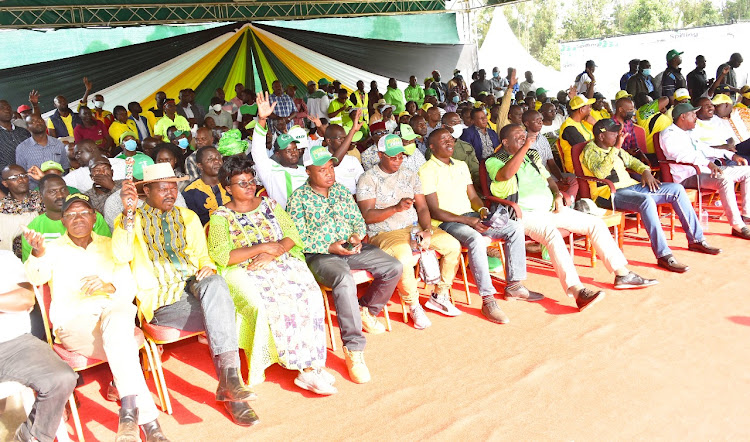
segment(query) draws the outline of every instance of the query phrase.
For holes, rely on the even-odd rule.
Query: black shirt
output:
[[[707,91],[708,87],[708,79],[707,81],[705,70],[700,70],[697,68],[687,74],[687,87],[690,93],[691,97],[696,98],[700,97]]]
[[[23,128],[15,126],[9,131],[0,126],[0,171],[10,164],[15,164],[16,160],[16,147],[23,141],[27,139],[31,136],[27,130]]]

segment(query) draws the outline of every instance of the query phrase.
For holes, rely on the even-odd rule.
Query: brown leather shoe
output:
[[[692,243],[688,245],[688,249],[692,251],[713,255],[718,255],[723,251],[719,248],[710,246],[705,240],[704,241]]]
[[[603,291],[594,291],[586,288],[582,288],[575,296],[577,306],[580,312],[587,308],[604,298],[605,294]]]
[[[496,323],[502,324],[506,324],[509,322],[509,318],[500,308],[497,303],[494,299],[492,301],[487,303],[483,303],[481,310],[482,314],[490,321]]]
[[[259,423],[259,418],[255,412],[248,403],[235,401],[225,401],[224,404],[226,409],[229,413],[234,423],[241,426],[251,426]]]
[[[223,368],[220,373],[219,384],[216,394],[216,401],[247,401],[254,400],[258,397],[251,389],[244,384],[239,374],[239,369],[235,368]]]
[[[134,408],[130,409],[120,408],[119,413],[119,419],[117,432],[115,442],[140,442],[140,430],[137,423],[138,419],[138,409]]]
[[[157,420],[153,421],[140,426],[146,437],[144,442],[170,442],[163,433]]]
[[[689,270],[689,266],[679,263],[671,254],[657,259],[658,266],[666,269],[673,272],[678,273],[684,273]]]
[[[522,286],[517,289],[511,290],[505,289],[504,296],[505,300],[509,301],[514,300],[532,302],[543,300],[545,296],[537,292],[529,291],[526,287]]]
[[[750,227],[744,226],[741,230],[737,231],[739,230],[732,228],[732,236],[738,237],[743,239],[750,240]]]

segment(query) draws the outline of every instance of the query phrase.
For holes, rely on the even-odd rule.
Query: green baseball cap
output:
[[[405,140],[410,141],[415,139],[419,137],[420,136],[416,134],[411,126],[407,124],[401,124],[400,127],[401,137]]]
[[[128,136],[132,136],[133,138],[137,140],[138,139],[138,135],[131,131],[124,131],[120,136],[118,141],[121,145],[122,143],[124,138]]]
[[[322,78],[318,80],[318,84],[324,86],[329,85],[330,83],[326,78]]]
[[[57,170],[64,173],[64,170],[60,163],[53,161],[49,160],[51,161],[46,161],[41,164],[40,169],[42,172],[46,172],[49,170]]]
[[[278,135],[276,139],[276,143],[278,147],[277,150],[284,150],[288,148],[291,143],[296,143],[296,140],[292,136],[287,133],[283,133]]]
[[[393,157],[401,153],[405,153],[404,145],[400,137],[391,133],[380,138],[378,144],[377,151],[385,153],[388,157]]]
[[[683,52],[678,52],[677,50],[673,49],[667,53],[666,58],[667,62],[669,62],[676,57],[683,54]]]
[[[543,88],[544,87],[540,87],[536,89],[535,93],[537,96],[540,95],[545,94],[549,91]]]
[[[336,163],[339,161],[334,157],[333,157],[326,146],[318,145],[319,146],[314,146],[305,150],[303,157],[303,164],[305,167],[313,165],[316,166],[322,166],[332,160]]]

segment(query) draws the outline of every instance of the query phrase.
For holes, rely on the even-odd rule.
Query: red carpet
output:
[[[253,405],[262,423],[249,429],[232,424],[220,404],[214,403],[215,380],[206,347],[193,340],[165,347],[165,369],[175,414],[161,415],[160,423],[172,441],[344,439],[378,440],[457,439],[462,438],[520,440],[620,440],[649,439],[676,440],[749,440],[750,430],[747,406],[750,395],[750,311],[747,298],[750,293],[750,243],[729,236],[729,226],[723,222],[712,222],[707,240],[725,251],[716,257],[687,252],[685,236],[680,229],[670,243],[677,258],[692,267],[684,276],[657,269],[648,241],[626,238],[625,251],[633,271],[659,280],[661,284],[644,290],[613,291],[612,278],[601,263],[590,269],[586,252],[577,251],[576,263],[585,284],[606,289],[606,298],[587,311],[579,314],[572,299],[565,296],[550,268],[529,262],[528,287],[543,292],[549,298],[538,304],[498,301],[511,320],[509,325],[492,325],[479,312],[479,297],[467,308],[457,280],[454,295],[464,313],[455,319],[428,313],[434,326],[422,332],[402,323],[396,296],[391,304],[393,332],[368,337],[366,357],[373,379],[369,384],[357,385],[348,380],[341,350],[329,354],[328,366],[337,378],[338,395],[320,398],[293,385],[294,373],[275,366],[268,371],[268,380],[256,388],[259,398]],[[117,424],[117,404],[104,401],[102,393],[110,378],[107,365],[85,372],[85,385],[78,389],[87,440],[113,440]]]

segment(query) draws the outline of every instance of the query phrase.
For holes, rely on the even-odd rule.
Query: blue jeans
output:
[[[473,273],[480,295],[484,297],[494,295],[496,291],[490,276],[486,251],[487,247],[486,239],[478,231],[466,224],[454,222],[444,222],[439,227],[456,238],[462,246],[468,249],[469,264]],[[502,229],[490,229],[483,235],[504,239],[503,246],[506,258],[506,268],[508,281],[521,281],[526,279],[526,267],[525,236],[522,222],[510,220]],[[462,216],[479,218],[478,212],[471,212]]]
[[[644,225],[650,239],[652,250],[657,258],[661,258],[672,253],[667,243],[657,211],[657,204],[670,204],[678,217],[686,234],[689,243],[700,242],[704,239],[703,232],[698,219],[682,185],[673,183],[662,183],[656,192],[650,191],[648,187],[638,184],[617,190],[613,198],[616,209],[638,212],[641,216]]]

